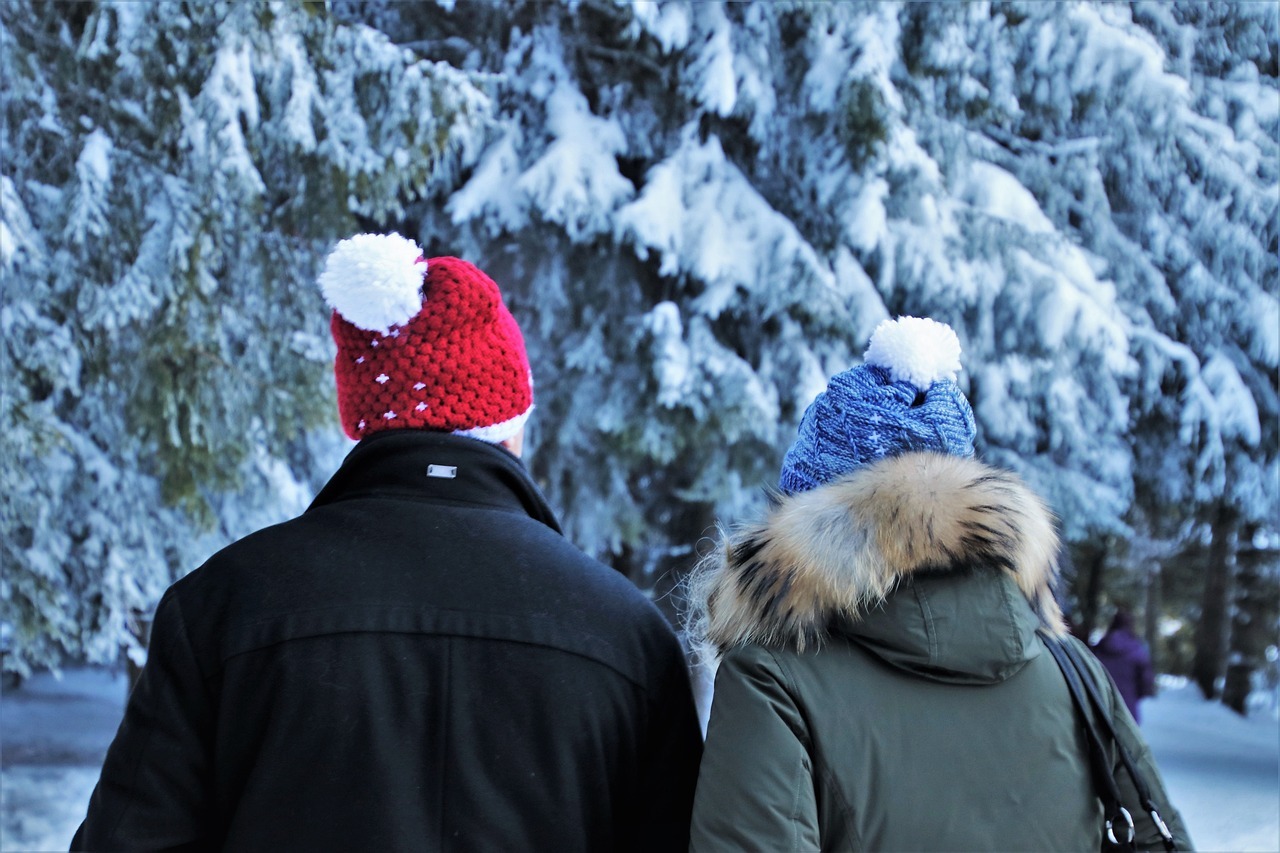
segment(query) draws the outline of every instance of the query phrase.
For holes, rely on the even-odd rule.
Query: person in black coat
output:
[[[494,283],[475,266],[453,258],[423,259],[416,245],[396,235],[361,235],[338,244],[319,280],[333,313],[340,414],[347,433],[360,441],[305,514],[235,542],[171,587],[157,606],[149,656],[71,848],[89,850],[484,850],[503,851],[684,850],[701,742],[683,651],[663,616],[622,576],[571,546],[519,459],[533,392],[523,340]]]

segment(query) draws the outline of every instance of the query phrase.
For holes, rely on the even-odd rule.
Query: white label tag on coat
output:
[[[452,479],[457,477],[457,466],[452,466],[430,464],[427,469],[427,477]]]

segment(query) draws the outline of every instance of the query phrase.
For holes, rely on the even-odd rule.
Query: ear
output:
[[[522,425],[520,430],[514,435],[509,438],[502,441],[500,445],[517,457],[522,457],[525,429]]]

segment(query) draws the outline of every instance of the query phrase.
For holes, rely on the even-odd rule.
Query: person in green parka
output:
[[[1039,498],[1014,474],[975,461],[973,412],[955,381],[961,347],[953,330],[930,319],[904,318],[877,326],[863,363],[834,377],[806,412],[783,465],[779,495],[762,520],[737,529],[692,573],[690,630],[719,663],[694,808],[690,850],[1097,851],[1104,838],[1102,807],[1092,780],[1084,731],[1062,674],[1043,642],[1049,637],[1077,645],[1109,699],[1112,722],[1153,789],[1153,797],[1180,850],[1192,849],[1184,823],[1168,797],[1153,758],[1124,703],[1084,645],[1068,637],[1054,591],[1058,542],[1053,517]],[[1136,847],[1164,850],[1156,824],[1137,805],[1132,783],[1116,763],[1114,774],[1136,825]]]

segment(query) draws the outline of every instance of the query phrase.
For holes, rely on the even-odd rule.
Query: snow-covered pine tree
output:
[[[0,110],[4,123],[0,161],[0,353],[0,452],[6,460],[0,478],[0,618],[15,626],[16,646],[4,665],[55,664],[66,654],[113,661],[121,645],[137,653],[135,617],[148,611],[169,582],[230,538],[299,510],[334,462],[333,407],[327,315],[312,282],[317,261],[334,241],[367,222],[394,222],[408,203],[463,164],[490,103],[463,72],[423,61],[368,27],[345,24],[298,3],[48,4],[15,0],[0,6]]]
[[[975,405],[985,426],[988,455],[1027,470],[1056,505],[1080,570],[1077,617],[1084,632],[1091,628],[1106,567],[1113,570],[1108,585],[1133,592],[1145,580],[1151,554],[1173,555],[1195,545],[1197,525],[1215,522],[1210,552],[1229,562],[1235,528],[1241,524],[1275,527],[1280,420],[1276,387],[1280,310],[1276,307],[1280,80],[1276,74],[1280,9],[1271,4],[970,4],[909,6],[902,58],[913,73],[902,85],[932,105],[913,121],[926,147],[946,165],[943,172],[972,186],[987,182],[986,195],[1011,210],[1020,193],[991,187],[982,162],[963,167],[965,157],[1004,168],[1036,198],[1040,211],[1024,207],[1008,218],[1085,250],[1051,268],[1085,285],[1073,294],[1041,270],[1027,292],[1012,275],[997,286],[1001,299],[1040,303],[1034,314],[1051,359],[1032,357],[1040,371],[1024,387],[1040,390],[1011,409],[989,407],[990,378],[1008,381],[1026,373],[1004,367],[994,352],[975,376]],[[1227,583],[1211,576],[1203,601],[1183,591],[1173,611],[1225,628]],[[1035,413],[1037,396],[1052,407],[1021,433],[1048,445],[1033,450],[1029,441],[1009,443],[1009,430],[1029,426],[1018,410]],[[1018,333],[1010,367],[1024,363],[1035,334]],[[1220,643],[1199,642],[1200,650],[1221,665],[1225,657]],[[1027,256],[997,252],[1006,271]],[[1020,321],[995,311],[998,330]],[[1035,227],[1043,212],[1052,228]]]
[[[828,218],[808,196],[820,164],[841,158],[843,147],[830,132],[810,149],[774,111],[802,117],[809,108],[780,94],[801,85],[805,71],[770,5],[569,3],[468,3],[449,8],[353,5],[343,13],[370,16],[395,39],[467,68],[498,74],[499,126],[482,155],[456,188],[416,208],[424,244],[475,258],[502,285],[525,328],[537,383],[538,407],[531,425],[530,467],[564,515],[571,538],[650,586],[674,556],[683,560],[719,517],[731,519],[775,480],[784,431],[834,371],[847,366],[884,310],[869,278],[828,233],[820,246],[791,216],[805,207],[824,226]],[[794,155],[815,159],[811,178],[774,168],[777,160]],[[793,27],[808,28],[810,12],[798,12]]]
[[[1280,167],[1280,83],[1276,68],[1280,10],[1269,4],[1152,4],[1048,7],[1002,6],[1003,25],[1025,36],[1008,38],[1010,67],[1003,73],[1018,108],[1006,116],[972,108],[980,131],[1009,149],[1005,164],[1038,199],[1057,228],[1089,252],[1092,261],[1116,288],[1117,325],[1126,332],[1135,369],[1120,375],[1118,404],[1127,403],[1136,500],[1118,517],[1140,536],[1176,540],[1156,549],[1169,554],[1197,523],[1221,517],[1217,505],[1225,500],[1245,520],[1275,519],[1277,464],[1276,370],[1280,348],[1280,309],[1277,302],[1277,171]],[[1127,561],[1126,540],[1103,535],[1101,542],[1122,564]],[[1094,561],[1104,552],[1084,547],[1084,560]],[[1084,628],[1091,626],[1092,607],[1085,601]],[[985,76],[977,92],[999,86]]]
[[[1166,361],[1161,376],[1183,402],[1177,417],[1163,419],[1178,426],[1178,467],[1168,473],[1194,509],[1182,517],[1207,531],[1210,543],[1203,593],[1196,612],[1196,650],[1192,673],[1206,697],[1217,696],[1222,675],[1227,681],[1225,701],[1242,711],[1251,674],[1261,665],[1264,644],[1250,622],[1270,623],[1270,642],[1276,642],[1272,602],[1280,591],[1276,565],[1259,565],[1255,537],[1264,542],[1275,530],[1280,504],[1280,155],[1280,11],[1274,4],[1188,4],[1165,8],[1154,4],[1137,7],[1134,16],[1150,29],[1188,84],[1172,113],[1179,143],[1141,174],[1150,188],[1162,190],[1165,217],[1148,223],[1138,239],[1165,277],[1176,305],[1160,326],[1187,348]],[[1247,571],[1239,596],[1235,592],[1238,571]],[[1242,549],[1256,554],[1249,561],[1236,559]],[[1152,407],[1160,413],[1164,395]]]
[[[436,57],[499,75],[500,128],[462,184],[417,209],[425,242],[475,256],[497,276],[528,323],[541,400],[530,464],[566,515],[573,539],[625,566],[641,583],[666,553],[694,545],[715,518],[737,518],[776,476],[778,461],[804,408],[831,374],[852,364],[875,324],[890,313],[931,315],[954,324],[963,337],[989,456],[1027,471],[1071,520],[1068,535],[1082,538],[1101,526],[1120,530],[1132,488],[1122,376],[1132,369],[1127,332],[1115,309],[1115,290],[1009,172],[1005,147],[965,129],[966,107],[943,91],[955,57],[973,64],[1003,33],[998,15],[887,4],[580,4],[465,4],[450,8],[355,5],[341,13],[370,16],[394,38]],[[990,59],[1008,75],[1012,47]],[[970,28],[980,44],[962,43]]]
[[[715,519],[738,519],[772,481],[800,414],[829,376],[854,362],[877,321],[890,314],[931,315],[959,331],[986,458],[1021,470],[1058,510],[1074,552],[1124,561],[1095,547],[1123,543],[1132,529],[1239,488],[1249,507],[1271,507],[1251,486],[1275,477],[1275,283],[1275,12],[1271,5],[1035,4],[490,2],[338,3],[331,7],[339,21],[371,24],[406,50],[488,78],[493,123],[439,183],[408,186],[422,201],[380,215],[408,224],[431,253],[458,253],[477,261],[501,283],[528,336],[539,391],[529,464],[567,520],[570,537],[649,585],[668,564],[685,560]],[[4,219],[48,256],[97,221],[91,187],[98,172],[92,131],[63,116],[78,146],[58,178],[9,182],[25,213]],[[367,51],[308,52],[315,76],[280,72],[271,88],[257,81],[259,112],[233,110],[251,156],[277,106]],[[240,12],[249,42],[272,30],[262,13],[373,38],[369,31],[281,5]],[[386,161],[334,153],[363,198],[378,195]],[[27,346],[60,352],[66,314],[35,314]],[[297,169],[311,197],[295,211],[322,210],[330,167]],[[85,371],[52,357],[43,369],[47,384],[82,385]],[[368,80],[343,90],[354,104],[380,95]],[[22,114],[34,152],[52,140]],[[229,57],[223,77],[236,80],[243,62]],[[118,134],[104,128],[106,151],[119,151]],[[418,162],[411,145],[396,166]],[[1154,535],[1181,536],[1173,523]]]

